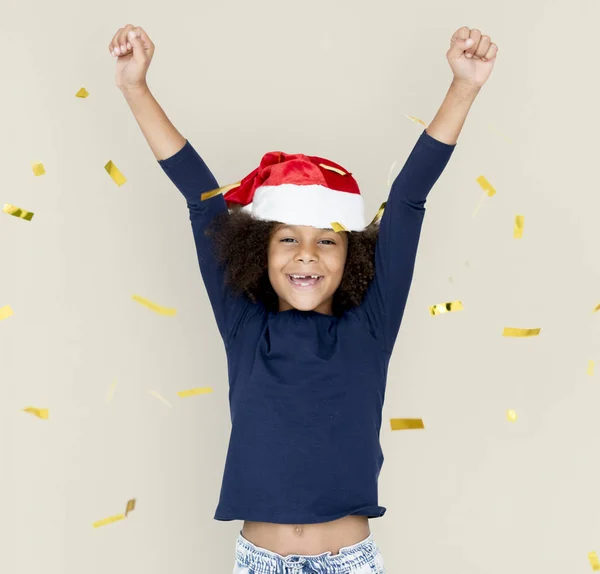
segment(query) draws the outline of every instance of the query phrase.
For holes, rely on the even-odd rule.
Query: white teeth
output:
[[[290,276],[294,278],[295,279],[303,279],[308,278],[317,279],[321,276],[317,275],[303,276],[291,274]]]

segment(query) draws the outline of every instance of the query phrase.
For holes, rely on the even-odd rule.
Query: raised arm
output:
[[[380,223],[379,233],[375,250],[375,276],[369,287],[364,300],[361,306],[368,315],[369,320],[382,342],[384,350],[391,354],[398,333],[412,280],[420,234],[425,213],[425,202],[428,194],[442,173],[454,150],[454,146],[443,143],[433,138],[424,130],[399,174],[393,182]]]
[[[145,74],[155,47],[141,28],[126,27],[115,36],[117,45],[131,44],[130,59],[122,70],[117,63],[117,83],[154,155],[162,169],[186,199],[201,272],[218,327],[226,345],[242,317],[252,305],[246,297],[234,295],[224,284],[224,269],[216,261],[211,240],[205,234],[205,230],[214,217],[227,210],[223,195],[218,195],[206,201],[201,201],[201,194],[219,187],[215,178],[203,160],[189,142],[177,131],[150,91],[145,80]],[[137,35],[129,36],[130,31]],[[132,66],[127,72],[127,66]]]
[[[453,83],[438,113],[428,128],[423,131],[401,171],[393,183],[380,224],[379,235],[375,252],[375,277],[368,290],[363,306],[380,336],[385,350],[391,353],[400,327],[412,280],[427,198],[429,193],[444,170],[455,148],[457,139],[477,92]]]
[[[474,100],[489,77],[494,66],[497,49],[488,36],[482,36],[479,30],[463,27],[456,31],[451,40],[451,46],[446,55],[454,76],[452,83],[440,108],[433,121],[422,133],[400,173],[393,183],[380,224],[379,234],[375,254],[375,277],[361,306],[367,314],[373,328],[381,339],[385,351],[391,353],[400,327],[412,279],[427,197],[445,168],[455,148],[457,140]]]

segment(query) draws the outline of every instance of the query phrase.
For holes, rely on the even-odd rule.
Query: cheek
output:
[[[270,278],[277,278],[280,274],[281,269],[284,264],[284,258],[281,253],[274,249],[269,249],[267,256],[267,261],[268,273]]]
[[[342,277],[344,272],[346,261],[346,252],[335,254],[335,257],[332,257],[328,263],[328,267],[331,274],[335,277],[336,281],[341,282]]]

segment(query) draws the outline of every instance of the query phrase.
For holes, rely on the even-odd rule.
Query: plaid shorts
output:
[[[254,545],[244,538],[240,531],[236,546],[236,560],[233,574],[385,574],[383,557],[373,539],[373,533],[366,539],[352,546],[341,548],[338,554],[334,555],[329,552],[314,556],[302,555],[289,555],[285,557]]]

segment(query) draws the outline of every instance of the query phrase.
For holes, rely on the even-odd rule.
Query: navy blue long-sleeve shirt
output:
[[[220,187],[214,176],[189,142],[173,156],[158,163],[186,199],[202,276],[226,351],[229,379],[229,397],[232,429],[215,520],[243,520],[291,524],[306,524],[330,521],[349,515],[382,516],[386,509],[378,504],[378,479],[384,458],[379,440],[388,366],[409,292],[428,193],[441,175],[455,147],[432,138],[424,129],[398,177],[393,182],[381,222],[375,253],[375,276],[362,303],[340,317],[311,311],[268,312],[263,305],[234,294],[224,286],[224,269],[216,262],[211,241],[204,232],[211,219],[228,208],[222,195],[200,202],[201,193]]]

